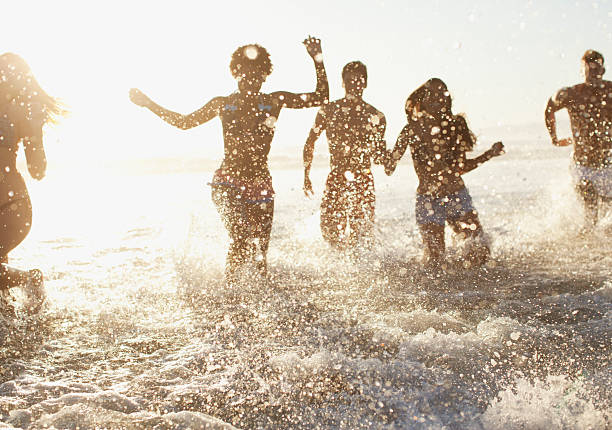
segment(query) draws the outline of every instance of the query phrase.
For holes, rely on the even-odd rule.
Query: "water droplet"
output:
[[[244,53],[247,58],[251,60],[255,60],[258,56],[258,51],[256,47],[251,45],[250,45],[245,48]]]

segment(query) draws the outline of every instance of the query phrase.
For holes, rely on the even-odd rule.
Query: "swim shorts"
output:
[[[461,218],[471,212],[476,212],[474,208],[472,200],[466,187],[459,191],[448,196],[436,197],[424,194],[417,193],[415,210],[417,223],[421,225],[426,224],[435,224],[443,226],[447,220],[453,221]]]
[[[599,168],[588,167],[572,163],[570,168],[571,174],[576,184],[584,182],[590,183],[594,188],[599,197],[612,198],[612,166],[607,166]]]

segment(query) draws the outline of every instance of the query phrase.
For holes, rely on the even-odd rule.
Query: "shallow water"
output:
[[[444,275],[431,276],[420,270],[420,240],[414,220],[415,177],[410,164],[402,164],[390,179],[377,168],[377,238],[373,247],[348,256],[331,252],[320,237],[317,212],[326,169],[314,170],[315,200],[303,199],[301,170],[273,167],[277,209],[269,255],[270,279],[266,283],[245,276],[243,284],[227,289],[222,278],[227,238],[205,187],[211,172],[180,174],[123,174],[100,171],[76,178],[59,171],[31,187],[36,216],[32,233],[12,257],[14,265],[43,268],[47,279],[48,307],[40,316],[1,321],[0,424],[20,428],[204,428],[205,424],[240,428],[599,429],[610,427],[612,275],[612,216],[606,217],[594,233],[580,234],[581,211],[572,193],[567,172],[567,154],[525,145],[465,177],[493,247],[493,262],[476,271],[453,263],[456,249],[449,234],[449,265]]]

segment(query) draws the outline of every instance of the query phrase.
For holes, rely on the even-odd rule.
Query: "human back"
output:
[[[225,98],[225,104],[221,107],[219,115],[222,123],[224,138],[224,160],[221,168],[238,178],[245,180],[256,180],[269,175],[268,164],[268,156],[275,129],[275,124],[282,106],[277,99],[269,94],[261,93],[249,94],[235,93]]]
[[[454,193],[466,186],[465,185],[460,172],[467,153],[474,144],[465,119],[461,116],[450,114],[439,119],[429,116],[422,116],[415,120],[411,120],[402,133],[409,142],[415,171],[419,180],[417,193],[432,195],[438,197]]]
[[[382,113],[362,99],[351,97],[344,97],[329,104],[321,109],[326,119],[326,131],[330,155],[330,163],[332,170],[345,171],[356,173],[370,169],[373,157],[377,162],[380,155],[379,143],[383,140],[385,129],[385,118]]]
[[[569,115],[574,143],[574,160],[577,164],[597,168],[610,163],[610,151],[612,147],[612,82],[602,80],[596,83],[585,82],[560,90],[554,99],[557,103],[567,109]]]

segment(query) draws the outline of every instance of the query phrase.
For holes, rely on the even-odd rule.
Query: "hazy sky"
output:
[[[254,42],[266,46],[275,67],[263,90],[313,91],[315,84],[314,68],[300,42],[310,33],[323,39],[324,58],[333,99],[343,96],[339,71],[346,62],[359,59],[369,67],[369,85],[364,97],[386,114],[389,124],[387,140],[392,144],[405,121],[403,106],[408,94],[432,75],[445,79],[453,96],[456,110],[466,112],[471,125],[476,131],[500,124],[543,123],[543,110],[548,97],[559,87],[580,82],[580,57],[587,48],[597,49],[612,62],[612,0],[584,1],[543,0],[539,1],[356,1],[179,1],[21,1],[4,2],[1,31],[2,51],[18,52],[30,63],[37,78],[49,93],[65,100],[73,114],[51,133],[64,158],[72,155],[76,162],[83,157],[144,157],[189,154],[218,157],[223,153],[218,119],[187,132],[171,128],[151,114],[128,103],[127,90],[135,85],[165,107],[184,113],[192,112],[214,96],[228,94],[237,88],[228,70],[229,57],[237,46]],[[294,147],[299,154],[317,110],[283,112],[274,145],[286,150]]]

